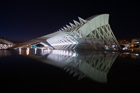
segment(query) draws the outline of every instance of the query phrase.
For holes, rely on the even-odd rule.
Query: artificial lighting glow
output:
[[[35,55],[37,52],[37,48],[35,48]]]
[[[133,42],[138,44],[140,42]]]
[[[133,55],[139,56],[139,54],[135,54]]]
[[[21,55],[21,48],[19,48],[19,55]]]
[[[77,56],[77,53],[75,52],[64,50],[53,50],[52,53],[54,54],[63,55],[75,57]]]
[[[29,48],[27,48],[26,51],[26,55],[29,55]]]
[[[75,53],[74,52],[72,56],[75,57],[78,55]]]
[[[0,39],[0,42],[3,42],[1,43],[0,44],[0,49],[7,49],[13,46],[13,43],[6,40]]]
[[[0,44],[0,49],[6,49],[12,47],[12,45],[10,44],[6,45],[8,44]]]
[[[109,49],[107,45],[105,45],[106,49],[108,50]]]
[[[127,50],[127,47],[124,47],[123,50]]]
[[[43,48],[41,48],[41,53],[43,53]]]

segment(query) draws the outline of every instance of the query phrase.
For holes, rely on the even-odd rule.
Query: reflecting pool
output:
[[[75,93],[82,92],[89,92],[87,93],[96,92],[111,92],[115,93],[122,92],[136,92],[140,90],[139,88],[140,80],[139,81],[140,75],[140,53],[138,52],[127,52],[119,53],[121,52],[103,51],[90,51],[82,50],[84,51],[66,50],[56,50],[30,49],[26,48],[28,49],[10,50],[0,50],[0,70],[1,76],[0,80],[1,88],[5,90],[5,92],[11,93],[13,91],[19,92],[23,91],[38,92],[50,92],[48,93],[57,92]]]

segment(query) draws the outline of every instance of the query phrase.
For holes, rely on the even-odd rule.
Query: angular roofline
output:
[[[98,16],[103,15],[110,15],[108,14],[97,14],[99,15],[94,15],[87,18],[86,20],[90,20]]]

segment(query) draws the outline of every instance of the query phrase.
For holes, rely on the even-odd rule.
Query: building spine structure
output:
[[[115,48],[116,49],[120,48],[119,47],[119,45],[113,32],[112,31],[108,22],[109,18],[109,14],[102,14],[97,16],[91,17],[85,20],[79,17],[78,18],[80,22],[73,20],[74,24],[70,23],[69,22],[70,26],[66,24],[66,27],[64,27],[58,30],[60,33],[48,39],[47,40],[47,41],[50,45],[56,49],[75,49],[78,44],[80,40],[86,40],[86,42],[90,43],[90,44],[95,50],[98,49],[111,49],[111,50]]]
[[[54,49],[70,49],[68,50],[75,49],[82,49],[99,50],[118,50],[120,47],[116,38],[113,32],[112,31],[108,21],[109,21],[109,14],[102,14],[100,15],[92,16],[86,19],[81,19],[83,18],[79,17],[78,16],[79,22],[78,22],[74,20],[73,19],[73,23],[69,23],[69,25],[67,25],[55,32],[41,37],[37,38],[21,44],[16,47],[28,47],[36,43],[44,43],[46,47],[47,46],[48,46]],[[29,46],[26,46],[27,45]]]

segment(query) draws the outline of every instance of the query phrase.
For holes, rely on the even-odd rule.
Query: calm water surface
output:
[[[117,52],[101,51],[85,51],[51,50],[53,51],[47,50],[43,50],[39,49],[37,50],[0,50],[0,87],[1,91],[4,90],[4,91],[0,93],[9,93],[16,92],[20,93],[22,92],[26,93],[28,92],[33,93],[37,92],[38,93],[55,93],[59,92],[64,93],[94,93],[92,92],[101,93],[105,93],[103,92],[112,93],[117,93],[140,92],[140,53],[133,53],[125,52],[121,53]]]

